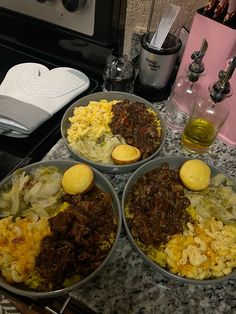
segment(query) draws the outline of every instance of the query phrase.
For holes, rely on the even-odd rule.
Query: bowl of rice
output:
[[[204,163],[204,166],[210,169],[210,178],[209,185],[202,190],[194,191],[186,187],[180,177],[180,169],[189,159],[179,156],[177,157],[164,157],[150,161],[135,171],[126,184],[122,198],[122,212],[124,225],[130,242],[140,255],[153,269],[174,280],[191,284],[212,284],[236,277],[236,183],[214,166]]]
[[[5,178],[0,184],[0,286],[7,290],[16,294],[34,298],[50,297],[65,294],[72,290],[81,286],[99,273],[109,260],[116,246],[120,233],[122,220],[119,199],[110,182],[97,170],[81,163],[69,160],[53,160],[38,162],[17,170],[11,175]],[[89,180],[89,189],[77,193],[75,189],[71,192],[65,192],[65,175],[69,188],[77,186],[78,165],[83,165],[92,176]],[[68,175],[75,174],[68,182]]]
[[[144,99],[135,95],[127,93],[111,91],[112,92],[100,92],[88,95],[76,101],[64,114],[61,124],[61,134],[67,147],[75,159],[87,163],[101,171],[109,173],[122,173],[129,172],[134,170],[147,161],[152,159],[157,156],[163,147],[166,135],[166,131],[165,124],[160,114],[151,103]],[[140,151],[140,160],[126,164],[116,164],[112,158],[112,153],[114,149],[121,145],[126,145],[134,147]]]

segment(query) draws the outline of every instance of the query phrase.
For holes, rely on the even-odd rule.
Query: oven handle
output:
[[[63,314],[98,314],[85,304],[75,299],[70,296],[58,296],[54,298],[45,298],[33,299],[23,296],[17,295],[0,287],[0,294],[4,295],[10,303],[11,302],[17,309],[17,303],[19,306],[19,303],[23,305],[30,310],[35,311],[38,313]]]
[[[62,314],[66,312],[64,312],[67,306],[70,301],[71,297],[69,295],[63,304],[60,310],[58,311],[60,312],[55,311],[49,307],[47,306],[45,306],[45,310],[50,313],[53,314]]]

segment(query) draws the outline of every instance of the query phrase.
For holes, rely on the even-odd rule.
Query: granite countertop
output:
[[[97,277],[82,287],[72,292],[72,296],[88,305],[98,313],[108,314],[148,313],[146,314],[167,313],[189,313],[193,314],[204,313],[236,313],[236,279],[213,285],[206,285],[202,286],[182,284],[171,280],[156,272],[148,265],[144,261],[136,252],[129,243],[124,230],[122,230],[120,239],[113,255],[111,259],[106,266]],[[175,156],[182,155],[194,158],[199,158],[221,169],[226,173],[236,178],[236,149],[228,146],[217,140],[211,149],[207,154],[200,155],[188,153],[181,147],[180,140],[180,135],[168,129],[166,142],[160,156]],[[49,151],[44,160],[55,159],[73,159],[62,139]],[[104,174],[110,180],[119,196],[121,198],[124,187],[131,174]],[[163,104],[153,104],[163,115],[164,109]]]

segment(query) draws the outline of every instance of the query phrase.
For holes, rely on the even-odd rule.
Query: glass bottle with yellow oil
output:
[[[177,78],[174,85],[170,96],[168,99],[166,106],[165,120],[168,126],[177,132],[181,132],[183,131],[190,113],[192,109],[193,104],[201,90],[201,86],[198,82],[199,78],[205,70],[204,64],[202,61],[205,54],[207,50],[208,46],[206,39],[203,39],[201,47],[199,51],[192,52],[191,58],[193,62],[187,66],[186,76],[181,76]]]
[[[219,80],[215,83],[212,84],[209,88],[209,98],[198,98],[195,103],[190,117],[187,122],[183,133],[181,138],[181,142],[186,149],[192,152],[201,153],[207,152],[209,148],[213,143],[217,135],[227,118],[229,114],[227,99],[232,93],[229,80],[233,73],[236,66],[236,55],[228,63],[227,69],[224,72],[223,70],[219,72]]]

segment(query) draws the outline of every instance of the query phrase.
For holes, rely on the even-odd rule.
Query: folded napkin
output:
[[[55,68],[51,70],[41,64],[33,63],[24,63],[14,66],[9,70],[0,86],[0,128],[7,130],[28,135],[64,106],[88,88],[90,83],[88,77],[80,71],[72,68],[64,67]]]

